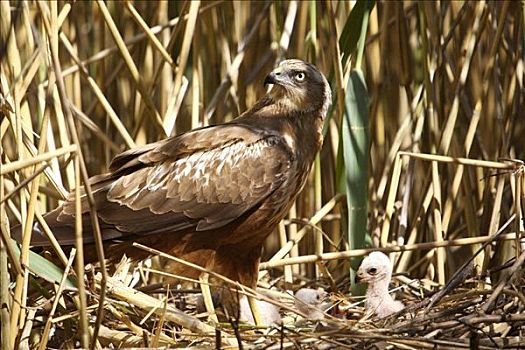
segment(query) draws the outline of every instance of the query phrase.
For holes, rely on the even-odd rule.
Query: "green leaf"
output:
[[[342,54],[343,52],[342,65],[344,67],[351,54],[356,50],[362,27],[362,22],[366,11],[371,11],[375,5],[375,1],[371,0],[358,0],[351,12],[344,26],[341,34],[339,38],[339,43]]]
[[[362,73],[358,68],[351,72],[346,91],[345,102],[345,112],[342,124],[342,137],[344,165],[348,217],[347,224],[348,241],[350,249],[364,248],[367,235],[368,201],[368,163],[369,157],[368,100],[367,86]],[[351,265],[355,267],[355,260]]]
[[[61,280],[64,273],[64,270],[57,266],[55,264],[36,253],[30,250],[28,258],[29,271],[33,274],[51,283],[59,284]],[[76,283],[73,278],[67,276],[65,283],[65,289],[76,289]],[[20,256],[20,245],[16,241],[12,240],[12,244],[14,248],[14,251],[18,259]]]

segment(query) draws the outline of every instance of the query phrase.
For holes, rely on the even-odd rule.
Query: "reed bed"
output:
[[[1,139],[0,200],[1,229],[0,254],[1,349],[172,347],[189,348],[325,349],[330,348],[525,348],[525,169],[524,4],[512,1],[419,2],[257,1],[143,1],[0,1],[0,135]],[[266,241],[258,289],[241,292],[281,306],[283,324],[258,328],[231,322],[216,322],[212,316],[195,311],[199,280],[164,286],[163,263],[177,257],[159,256],[135,265],[125,259],[116,266],[84,265],[80,233],[76,248],[66,254],[49,233],[55,263],[29,250],[31,227],[73,191],[77,195],[89,176],[105,172],[112,157],[124,150],[191,129],[234,119],[264,94],[263,78],[280,59],[296,57],[315,63],[331,82],[334,98],[325,126],[325,142],[303,191],[277,231]],[[408,308],[398,315],[379,321],[364,317],[360,287],[352,281],[361,257],[374,250],[388,252],[394,264],[394,283],[401,288],[397,296]],[[335,306],[322,322],[297,322],[301,313],[294,308],[292,292],[306,286],[324,288]],[[17,245],[10,239],[10,227],[21,223],[24,228],[24,241]],[[97,239],[98,257],[103,257],[103,244]]]

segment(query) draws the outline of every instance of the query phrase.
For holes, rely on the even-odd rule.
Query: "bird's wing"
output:
[[[143,235],[192,229],[196,231],[204,231],[216,229],[226,225],[246,213],[254,210],[286,180],[294,158],[286,142],[279,134],[265,132],[241,125],[226,124],[197,130],[122,153],[113,160],[109,174],[93,178],[93,191],[103,231],[108,233],[107,238],[123,238],[127,235]],[[57,225],[70,225],[74,223],[75,204],[73,195],[64,204],[55,216]],[[85,214],[88,210],[87,202],[84,197],[82,210]],[[91,234],[85,237],[89,242]]]

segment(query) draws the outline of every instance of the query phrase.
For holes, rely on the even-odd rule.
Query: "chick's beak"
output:
[[[362,277],[360,273],[357,273],[354,278],[354,283],[361,283],[362,279]]]

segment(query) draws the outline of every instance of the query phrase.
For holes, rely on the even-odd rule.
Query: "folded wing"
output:
[[[286,143],[279,135],[261,131],[247,126],[227,124],[195,130],[181,135],[125,152],[115,158],[110,167],[110,173],[92,178],[92,189],[104,239],[122,239],[144,235],[182,231],[210,232],[226,225],[246,213],[257,209],[260,204],[286,181],[293,162],[293,156]],[[73,194],[63,205],[50,213],[46,219],[61,244],[72,244],[74,240],[75,205]],[[85,242],[93,242],[87,200],[84,193],[82,200]],[[34,245],[46,245],[35,234]]]

